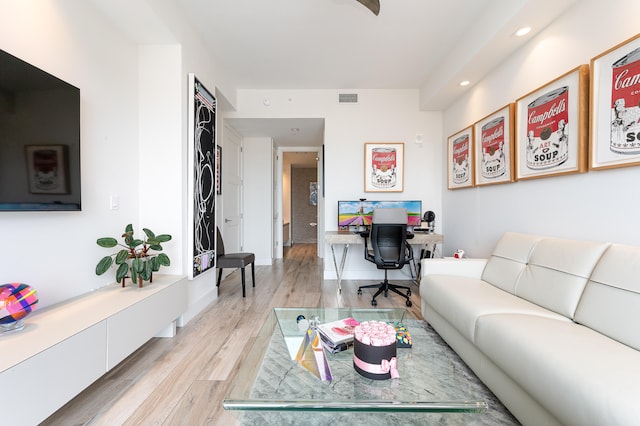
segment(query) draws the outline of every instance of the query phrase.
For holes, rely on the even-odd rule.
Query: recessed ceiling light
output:
[[[459,84],[462,88],[463,87],[468,86],[470,83],[470,81],[466,80],[461,81]]]
[[[527,26],[526,26],[518,29],[514,34],[515,36],[520,37],[521,37],[527,34],[531,31],[531,27]]]

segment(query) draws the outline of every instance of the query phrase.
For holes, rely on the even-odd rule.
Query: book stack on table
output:
[[[353,346],[354,334],[353,335],[355,326],[360,325],[358,321],[350,317],[347,318],[318,325],[318,329],[324,348],[333,354],[343,351]]]

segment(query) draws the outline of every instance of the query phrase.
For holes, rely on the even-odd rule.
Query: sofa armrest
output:
[[[432,259],[428,258],[421,260],[421,276],[434,275],[436,274],[447,275],[461,276],[473,278],[481,278],[482,274],[487,263],[488,259],[467,259],[445,258],[440,258]]]

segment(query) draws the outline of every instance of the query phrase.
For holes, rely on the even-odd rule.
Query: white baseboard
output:
[[[218,289],[214,284],[212,289],[195,302],[191,302],[188,306],[184,314],[177,319],[176,324],[179,327],[183,327],[199,314],[203,310],[211,303],[217,299],[218,295]]]

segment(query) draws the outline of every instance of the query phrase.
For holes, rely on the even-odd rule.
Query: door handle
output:
[[[228,223],[232,221],[233,220],[229,219],[225,218],[224,221],[226,223]]]
[[[311,222],[309,225],[314,227],[318,225],[317,224],[316,222]]]

